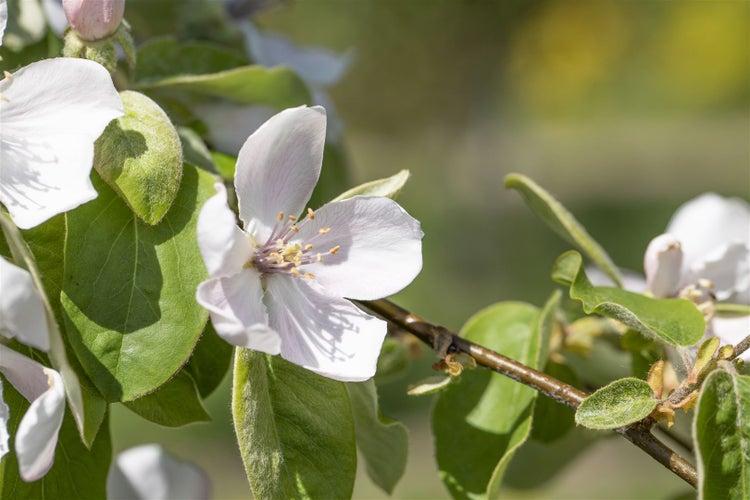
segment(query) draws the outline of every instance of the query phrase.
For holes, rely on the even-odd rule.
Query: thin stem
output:
[[[371,301],[354,301],[400,328],[414,335],[434,350],[439,357],[443,358],[449,353],[459,351],[470,355],[478,364],[502,374],[530,387],[560,403],[576,409],[588,394],[578,389],[541,372],[459,336],[444,327],[432,324],[418,316],[385,299]],[[695,467],[652,435],[650,430],[654,423],[653,419],[648,418],[616,431],[693,487],[697,486],[697,473]]]
[[[734,359],[738,357],[743,353],[750,348],[750,335],[748,335],[734,347],[734,355],[729,359]]]

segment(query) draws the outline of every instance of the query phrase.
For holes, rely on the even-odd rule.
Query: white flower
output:
[[[19,70],[13,76],[0,80],[0,200],[10,213],[17,226],[27,229],[98,196],[89,178],[93,160],[94,142],[111,120],[123,114],[122,103],[107,71],[97,63],[81,59],[57,58],[33,63]]]
[[[8,16],[7,7],[7,0],[0,0],[0,46],[2,46],[2,41],[7,23]]]
[[[742,200],[724,198],[712,193],[706,193],[682,205],[673,216],[667,228],[667,232],[652,239],[643,258],[648,288],[658,298],[680,296],[698,301],[713,300],[708,294],[713,294],[716,300],[740,304],[750,304],[750,205]],[[735,318],[714,317],[707,326],[707,336],[717,336],[726,344],[736,344],[750,333],[750,316]],[[750,351],[741,356],[750,362]]]
[[[26,481],[34,481],[44,476],[53,464],[56,444],[65,409],[65,396],[63,382],[59,373],[38,363],[0,343],[0,372],[31,404],[21,420],[15,435],[15,447],[21,478]],[[0,335],[10,338],[15,338],[22,343],[45,350],[49,347],[49,333],[42,301],[29,273],[0,257]],[[9,410],[2,397],[2,383],[0,379],[0,458],[8,451],[8,437],[7,426]]]
[[[131,448],[119,454],[113,462],[107,478],[107,498],[111,500],[125,499],[132,500],[140,499],[144,500],[189,499],[201,500],[210,498],[210,483],[204,472],[194,465],[177,460],[156,444],[148,444]]]
[[[282,356],[292,362],[328,377],[345,381],[366,380],[374,374],[378,355],[386,329],[386,323],[365,313],[344,298],[370,300],[396,293],[412,281],[421,269],[421,230],[418,223],[393,201],[382,197],[357,197],[327,204],[317,211],[302,213],[319,176],[322,161],[325,131],[325,111],[318,107],[303,107],[285,110],[273,117],[248,138],[238,157],[235,184],[244,231],[239,228],[226,202],[226,192],[221,184],[216,185],[218,194],[206,202],[198,219],[198,242],[211,278],[199,286],[196,299],[209,310],[215,329],[226,340],[232,344]]]

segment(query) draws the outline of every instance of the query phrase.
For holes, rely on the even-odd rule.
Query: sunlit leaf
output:
[[[82,365],[103,395],[110,401],[130,401],[151,392],[171,378],[188,359],[206,323],[208,313],[194,301],[196,286],[206,278],[206,271],[197,246],[195,230],[197,214],[204,201],[214,194],[213,177],[186,164],[181,188],[171,209],[160,224],[152,227],[144,223],[98,178],[93,179],[100,196],[68,214],[68,231],[65,250],[66,270],[62,296],[67,334]]]
[[[403,474],[406,466],[408,447],[408,434],[406,428],[400,423],[387,418],[380,413],[376,388],[373,379],[365,382],[346,384],[351,402],[356,434],[357,446],[365,462],[367,474],[374,483],[388,494],[392,494],[393,490]]]
[[[736,374],[721,369],[712,372],[704,382],[696,408],[693,430],[699,476],[698,485],[699,498],[705,500],[737,500],[750,498],[750,377]]]
[[[269,356],[245,349],[236,349],[232,407],[234,422],[241,454],[254,498],[273,499],[302,498],[349,498],[352,492],[356,470],[356,453],[354,423],[349,397],[344,383],[324,378],[275,356]]]
[[[620,271],[606,252],[588,233],[585,229],[566,208],[549,193],[529,178],[520,174],[510,174],[505,177],[505,186],[519,191],[533,210],[560,236],[569,243],[577,247],[613,279],[618,286],[622,286],[622,277]]]
[[[701,313],[692,302],[682,299],[656,299],[617,288],[592,286],[582,268],[582,257],[577,251],[569,251],[562,254],[555,262],[552,275],[553,279],[570,287],[570,297],[581,301],[586,314],[596,313],[616,319],[631,328],[651,338],[655,337],[674,345],[690,346],[696,343],[703,337],[705,330],[705,322]]]
[[[598,390],[586,398],[577,409],[575,416],[576,423],[591,429],[615,429],[638,421],[648,416],[658,403],[649,384],[643,380],[632,378],[626,378],[617,380]]]
[[[358,195],[367,196],[381,196],[395,199],[410,177],[410,172],[407,170],[402,170],[394,175],[389,177],[367,182],[348,190],[335,198],[334,200],[344,200]]]

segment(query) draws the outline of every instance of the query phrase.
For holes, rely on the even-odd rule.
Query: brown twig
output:
[[[444,327],[432,324],[418,316],[385,299],[371,301],[355,301],[355,302],[402,329],[416,336],[423,342],[433,348],[439,357],[444,358],[447,354],[458,351],[468,354],[480,365],[498,372],[534,389],[558,402],[574,408],[578,407],[588,394],[550,376],[491,350],[460,337]],[[650,430],[654,423],[650,417],[641,421],[616,431],[693,487],[697,486],[697,473],[695,467],[652,435]]]

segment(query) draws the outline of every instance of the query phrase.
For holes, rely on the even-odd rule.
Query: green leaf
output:
[[[407,347],[403,341],[399,339],[387,336],[384,341],[377,363],[377,370],[374,378],[380,383],[391,381],[400,377],[410,365],[410,355]]]
[[[725,303],[720,302],[715,304],[715,311],[718,316],[723,317],[741,317],[750,315],[750,305],[743,304],[739,304]]]
[[[697,453],[698,483],[699,498],[703,500],[736,500],[750,498],[750,377],[736,374],[727,370],[719,369],[712,372],[704,382],[697,405],[693,428],[693,437]]]
[[[689,346],[695,344],[703,337],[706,326],[702,315],[693,302],[682,299],[658,299],[612,287],[593,287],[582,269],[582,257],[577,251],[569,251],[562,254],[556,261],[553,268],[552,279],[570,287],[570,297],[582,302],[584,311],[589,314],[595,313],[616,319],[631,328],[649,337],[655,337],[674,345]]]
[[[95,144],[94,166],[104,181],[112,187],[141,219],[151,225],[158,224],[172,205],[179,189],[183,166],[182,146],[176,130],[163,110],[148,97],[138,92],[126,91],[120,93],[125,111],[125,115],[114,120],[109,124]]]
[[[618,286],[622,287],[622,277],[620,271],[606,252],[588,233],[572,214],[549,193],[529,178],[520,174],[510,174],[505,177],[505,186],[519,191],[533,210],[560,236],[569,243],[577,247],[604,271]]]
[[[209,320],[190,359],[184,368],[192,377],[202,398],[209,396],[220,384],[228,370],[232,359],[233,347],[216,333]]]
[[[81,363],[102,394],[110,401],[130,401],[153,391],[172,377],[188,359],[206,323],[208,313],[195,302],[195,289],[207,276],[196,240],[196,225],[198,210],[213,193],[213,177],[186,164],[181,188],[171,210],[158,226],[146,225],[95,175],[94,182],[100,196],[68,214],[68,231],[65,250],[66,270],[62,299],[68,336]]]
[[[347,498],[351,496],[356,472],[356,452],[353,415],[345,384],[324,378],[275,356],[237,348],[235,358],[233,400],[232,405],[235,428],[241,453],[254,498],[273,499],[302,498]]]
[[[366,382],[346,384],[350,398],[354,420],[357,444],[358,449],[365,460],[367,474],[376,485],[390,495],[403,474],[406,466],[408,447],[408,433],[406,428],[400,423],[382,416],[378,406],[378,398],[375,384],[372,379]]]
[[[506,377],[485,369],[465,370],[456,383],[452,384],[438,397],[432,416],[432,426],[435,439],[435,452],[442,479],[454,498],[496,497],[504,471],[517,448],[527,439],[530,431],[535,391]],[[544,334],[540,330],[541,311],[531,305],[517,302],[505,302],[488,307],[469,319],[461,331],[464,337],[533,367],[538,366],[541,338]]]
[[[381,196],[395,199],[403,188],[410,176],[409,170],[401,170],[400,172],[390,177],[380,179],[368,182],[348,190],[335,198],[334,201],[347,199],[357,195],[368,196]]]
[[[64,325],[64,317],[59,299],[64,277],[64,246],[66,230],[65,225],[65,216],[61,214],[32,229],[23,232],[23,236],[34,256],[48,298],[58,325]],[[81,406],[73,403],[70,395],[68,400],[78,425],[81,436],[87,447],[91,446],[107,411],[107,404],[84,371],[67,340],[67,336],[63,335],[63,341],[66,361],[75,374],[81,389]]]
[[[203,42],[179,42],[171,37],[162,37],[149,40],[138,48],[137,58],[138,62],[135,75],[136,82],[141,83],[160,80],[170,77],[189,75],[210,74],[249,64],[247,59],[240,54],[235,53],[217,45]]]
[[[210,152],[198,133],[187,127],[177,127],[177,132],[181,141],[184,161],[215,175],[219,175],[219,171],[213,161]]]
[[[148,420],[167,427],[177,427],[195,422],[206,422],[211,420],[202,403],[195,383],[190,375],[182,369],[175,377],[160,387],[156,391],[124,404],[130,410]]]
[[[349,162],[345,153],[344,148],[341,144],[332,144],[327,142],[325,145],[323,163],[319,180],[308,203],[311,208],[316,209],[322,206],[331,200],[344,190],[351,185],[350,180]]]
[[[574,415],[574,409],[553,400],[541,394],[535,402],[533,417],[533,424],[531,436],[535,441],[543,443],[551,443],[563,437],[575,426]],[[580,386],[580,381],[577,375],[568,365],[550,360],[543,371],[550,376],[575,387]]]
[[[20,478],[16,455],[11,441],[11,450],[0,462],[0,499],[91,499],[106,498],[106,482],[112,451],[108,419],[105,418],[90,450],[82,443],[74,419],[67,407],[58,437],[53,466],[47,474],[37,481],[30,483],[25,482]],[[8,429],[12,440],[22,417],[30,404],[9,384],[3,383],[3,395],[6,403],[11,408]]]
[[[260,66],[244,66],[208,74],[195,74],[169,77],[153,81],[143,81],[136,84],[138,90],[153,90],[160,89],[189,91],[209,96],[227,99],[242,104],[256,105],[262,104],[281,109],[311,103],[310,93],[304,83],[291,69],[284,67],[267,68]]]
[[[632,378],[624,378],[615,381],[606,386],[599,389],[585,399],[578,408],[575,415],[576,423],[585,427],[593,429],[615,429],[638,421],[648,416],[658,403],[650,386],[643,380]]]

